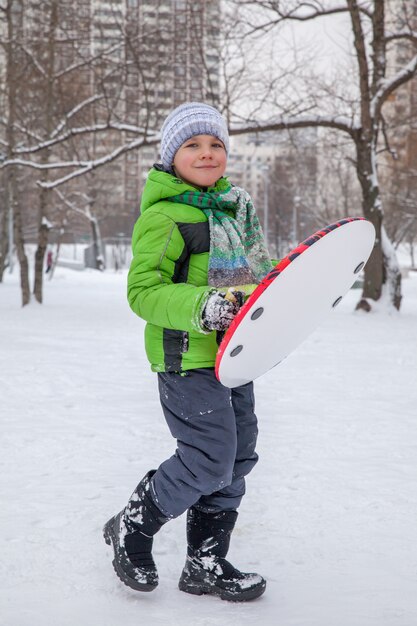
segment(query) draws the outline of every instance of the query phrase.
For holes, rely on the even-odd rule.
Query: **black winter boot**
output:
[[[186,562],[179,583],[179,589],[186,592],[197,595],[208,594],[218,595],[222,600],[239,601],[247,601],[259,597],[265,590],[266,582],[260,575],[252,573],[243,573],[236,569],[226,559],[230,541],[230,537],[238,515],[236,511],[226,511],[215,513],[205,513],[193,507],[188,510],[187,517],[187,532],[188,552]]]
[[[113,546],[114,554],[113,566],[117,575],[122,582],[133,589],[141,591],[152,591],[158,584],[158,573],[151,553],[153,541],[153,536],[169,518],[164,517],[149,495],[150,480],[155,471],[154,469],[146,474],[132,495],[127,507],[108,521],[103,528],[103,533],[106,543]]]

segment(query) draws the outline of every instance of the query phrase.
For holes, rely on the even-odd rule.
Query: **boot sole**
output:
[[[189,577],[181,577],[178,586],[181,591],[195,595],[214,595],[218,596],[223,600],[235,602],[242,602],[254,600],[262,595],[266,588],[266,580],[254,587],[238,593],[229,592],[215,585],[206,585]]]
[[[114,557],[112,564],[115,572],[118,577],[124,584],[132,589],[143,592],[148,592],[152,591],[156,588],[158,583],[154,585],[149,584],[141,583],[130,577],[126,574],[117,561],[116,556],[116,549],[117,541],[112,530],[108,528],[108,524],[106,524],[103,529],[103,536],[106,544],[113,547]]]

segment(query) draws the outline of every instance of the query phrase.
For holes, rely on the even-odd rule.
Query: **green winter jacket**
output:
[[[132,238],[133,256],[128,276],[128,301],[133,311],[147,322],[145,330],[145,349],[153,371],[181,371],[204,367],[214,367],[217,350],[216,332],[207,332],[201,324],[202,310],[209,294],[217,290],[207,285],[210,239],[208,222],[204,213],[197,207],[171,202],[164,199],[195,189],[172,175],[154,168],[149,173],[142,196],[141,214],[134,227]],[[246,292],[250,293],[257,285],[247,286]]]

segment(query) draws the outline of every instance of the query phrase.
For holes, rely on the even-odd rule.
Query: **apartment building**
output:
[[[105,1],[92,2],[93,29],[92,44],[95,51],[108,51],[112,46],[116,49],[110,53],[117,68],[117,55],[123,53],[123,79],[116,73],[105,78],[105,84],[108,89],[113,78],[119,91],[115,105],[116,117],[125,123],[155,131],[159,130],[163,120],[171,109],[185,101],[202,100],[216,104],[219,100],[219,58],[218,54],[219,38],[218,25],[220,6],[220,0],[201,1],[185,0],[113,0]],[[110,166],[97,173],[97,202],[102,204],[107,215],[102,221],[102,233],[130,232],[134,220],[137,216],[140,195],[149,169],[158,158],[158,145],[150,145],[138,150],[131,151]],[[120,145],[120,132],[106,137],[106,142],[96,145],[95,154],[101,156]],[[123,141],[136,139],[136,134],[125,132]],[[116,44],[123,42],[119,52]]]
[[[413,243],[417,238],[417,79],[413,78],[394,92],[384,106],[383,113],[389,129],[388,136],[390,150],[381,155],[379,172],[385,212],[385,222],[393,240]],[[392,75],[406,66],[415,54],[412,44],[406,39],[398,39],[391,45],[388,57],[388,75]],[[406,26],[417,32],[417,5],[412,3],[407,6],[407,24],[403,23],[405,19],[397,17],[399,8],[405,9],[398,0],[389,0],[387,14],[388,28],[393,31],[403,30]]]

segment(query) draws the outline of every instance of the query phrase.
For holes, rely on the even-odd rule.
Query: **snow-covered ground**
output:
[[[153,626],[171,625],[238,626],[415,626],[417,622],[417,469],[417,275],[404,280],[404,304],[400,315],[351,313],[359,293],[352,290],[325,322],[291,357],[256,383],[260,462],[250,476],[229,556],[239,568],[262,573],[268,581],[266,594],[256,602],[238,605],[207,597],[193,597],[176,590],[185,554],[185,517],[166,524],[154,542],[161,584],[152,594],[140,594],[121,585],[112,570],[110,550],[100,535],[103,523],[123,506],[141,476],[175,449],[159,407],[155,375],[148,368],[142,342],[143,322],[131,314],[125,299],[125,273],[72,272],[59,267],[52,281],[45,281],[45,303],[21,309],[17,273],[0,285],[0,397],[1,431],[0,473],[1,493],[0,624],[6,626]]]

